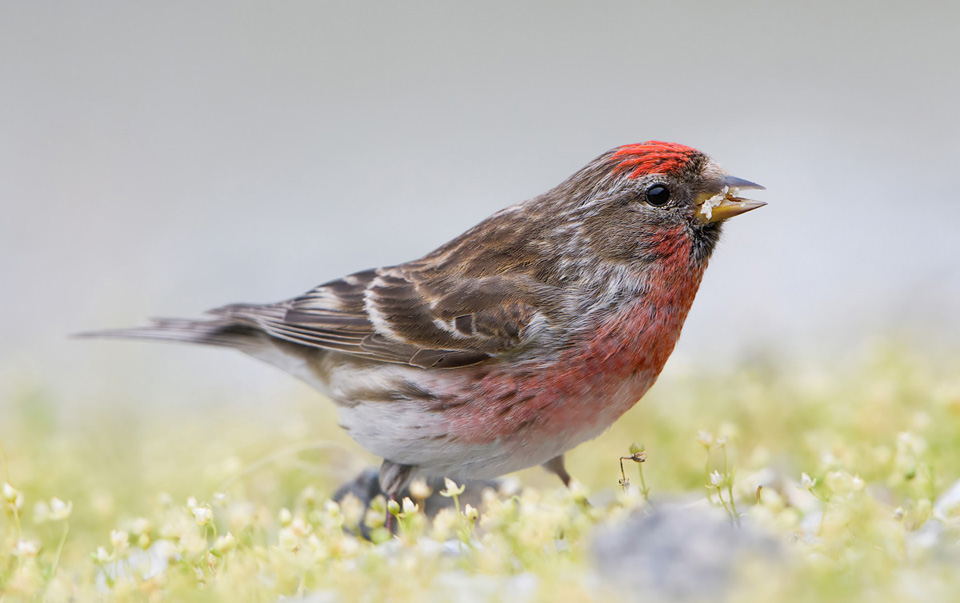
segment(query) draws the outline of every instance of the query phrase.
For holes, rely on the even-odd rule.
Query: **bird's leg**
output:
[[[548,471],[557,475],[566,487],[570,487],[571,477],[565,468],[564,459],[564,455],[561,454],[551,459],[541,466]]]
[[[379,481],[381,489],[385,494],[388,502],[393,501],[399,502],[400,495],[409,482],[413,466],[395,463],[385,459],[381,466],[379,474]],[[386,515],[385,526],[389,534],[393,534],[394,518],[388,508]]]

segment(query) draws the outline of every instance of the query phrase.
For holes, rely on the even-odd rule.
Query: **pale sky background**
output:
[[[192,316],[231,301],[277,301],[349,272],[418,257],[506,205],[540,194],[610,147],[652,139],[677,141],[702,149],[738,176],[765,184],[768,207],[730,222],[710,267],[675,355],[692,364],[756,357],[758,351],[829,357],[858,352],[877,338],[901,334],[955,348],[960,332],[960,238],[956,234],[960,132],[960,2],[923,3],[609,2],[101,2],[65,3],[0,1],[0,388],[35,382],[79,400],[140,389],[159,401],[221,395],[258,398],[284,389],[287,377],[236,353],[178,346],[67,340],[70,332],[140,324],[148,316]]]

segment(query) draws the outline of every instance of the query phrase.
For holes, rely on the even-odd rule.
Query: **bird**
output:
[[[378,480],[383,491],[394,500],[414,478],[488,479],[539,464],[570,485],[563,454],[602,433],[647,393],[671,355],[725,221],[766,204],[740,197],[740,191],[765,187],[730,175],[700,150],[677,143],[650,141],[607,150],[548,192],[501,210],[418,260],[356,272],[275,304],[231,304],[209,311],[206,319],[154,319],[150,326],[85,333],[80,336],[176,341],[236,349],[294,375],[324,393],[337,406],[339,425],[362,447],[382,459]]]

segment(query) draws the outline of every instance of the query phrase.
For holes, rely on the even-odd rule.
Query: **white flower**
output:
[[[39,543],[35,541],[25,540],[19,540],[13,551],[13,555],[20,557],[36,557],[39,551],[40,547]]]
[[[72,501],[68,502],[63,501],[57,497],[53,497],[50,501],[51,518],[58,521],[67,519],[70,515],[72,511]]]
[[[804,472],[801,476],[801,488],[807,490],[811,490],[816,484],[816,479],[811,478],[808,474]]]
[[[710,480],[710,484],[715,487],[720,487],[723,483],[723,476],[715,469],[709,476]]]
[[[286,526],[290,524],[293,518],[291,513],[287,508],[282,508],[279,513],[278,518],[279,522],[281,526]]]
[[[434,539],[441,541],[447,540],[453,532],[456,527],[458,519],[455,510],[450,508],[444,508],[439,511],[434,518],[432,524],[432,534]]]
[[[463,512],[467,519],[474,521],[478,520],[479,515],[479,511],[468,503],[465,506]]]
[[[705,448],[709,448],[713,442],[713,437],[711,433],[705,430],[700,430],[697,432],[696,441]]]
[[[23,504],[23,494],[8,483],[4,483],[3,488],[3,498],[16,510],[22,509]]]
[[[186,504],[187,508],[192,510],[193,509],[198,506],[198,502],[196,498],[192,496],[187,499]]]
[[[440,495],[446,497],[460,496],[465,490],[465,485],[458,486],[454,481],[449,478],[444,478],[445,489],[440,491]]]
[[[208,507],[195,507],[191,509],[198,526],[208,525],[212,519],[212,510]]]
[[[112,560],[112,556],[103,546],[99,546],[96,552],[93,556],[95,562],[102,565]]]
[[[129,536],[128,532],[121,530],[112,530],[110,534],[110,539],[112,544],[118,551],[122,551],[126,550],[129,544]]]
[[[298,538],[303,538],[310,532],[310,528],[301,517],[297,517],[290,523],[289,528]]]
[[[331,500],[327,500],[324,504],[324,509],[329,516],[337,519],[341,517],[341,508],[339,504],[335,501]]]
[[[231,550],[236,545],[236,541],[231,532],[227,532],[226,534],[218,537],[215,544],[214,549],[219,552],[225,552]]]
[[[855,492],[859,492],[864,490],[865,486],[865,482],[859,475],[855,475],[852,479],[851,484],[852,488]]]
[[[221,506],[225,506],[226,502],[226,498],[227,498],[225,493],[218,492],[213,494],[213,501],[215,505]]]
[[[402,510],[403,514],[415,514],[419,511],[419,506],[412,501],[409,497],[404,497],[402,503]]]
[[[415,499],[422,500],[429,498],[434,493],[424,478],[417,478],[411,482],[409,489],[410,493]]]
[[[279,545],[282,549],[289,550],[295,550],[299,545],[299,539],[291,528],[284,528],[280,530],[278,535]]]

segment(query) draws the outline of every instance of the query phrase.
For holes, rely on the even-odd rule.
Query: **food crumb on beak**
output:
[[[724,186],[721,191],[704,201],[701,206],[700,212],[706,219],[708,221],[712,219],[713,209],[719,205],[729,196],[736,197],[739,191],[735,188],[732,189],[728,186]]]

